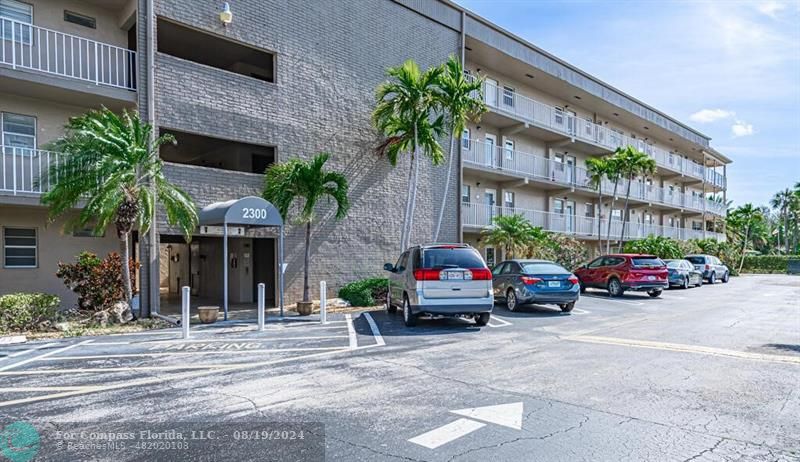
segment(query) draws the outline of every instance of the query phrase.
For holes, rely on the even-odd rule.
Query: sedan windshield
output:
[[[521,263],[524,274],[566,274],[569,272],[561,266],[551,263],[545,263],[541,262],[533,263]]]

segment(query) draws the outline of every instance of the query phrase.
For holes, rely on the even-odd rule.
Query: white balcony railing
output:
[[[50,166],[58,164],[60,155],[56,152],[34,149],[5,146],[0,148],[0,194],[12,195],[39,194],[46,192],[50,189],[49,175],[48,174]]]
[[[706,179],[704,175],[706,169],[700,164],[674,153],[649,145],[643,140],[632,138],[586,119],[582,119],[556,107],[545,104],[513,91],[507,91],[492,83],[484,82],[483,87],[484,100],[489,107],[497,112],[506,114],[526,122],[611,150],[630,145],[649,155],[656,160],[657,165],[701,180]],[[724,188],[725,178],[717,173],[721,178],[715,178],[713,183]]]
[[[15,68],[21,68],[108,86],[132,90],[136,90],[136,53],[131,50],[13,20],[6,17],[0,17],[0,64]]]
[[[492,227],[494,217],[504,215],[521,214],[533,225],[548,231],[572,235],[579,237],[598,239],[598,218],[525,209],[493,206],[484,204],[462,203],[462,222],[464,226],[486,229]],[[723,234],[706,231],[634,222],[626,222],[624,239],[628,240],[645,238],[651,235],[668,237],[682,240],[712,238],[720,241],[725,239]],[[611,223],[611,240],[617,240],[622,232],[622,220],[613,219]],[[608,224],[607,219],[600,219],[600,235],[604,240],[607,236]]]
[[[497,146],[492,143],[471,139],[462,141],[462,159],[468,165],[524,177],[542,182],[551,182],[588,190],[597,190],[591,185],[588,171],[584,168],[529,153]],[[704,208],[703,198],[661,187],[650,185],[636,180],[631,186],[631,199],[703,212]],[[708,212],[724,215],[725,209],[720,210],[716,202],[707,200],[705,206]],[[602,186],[604,195],[612,195],[614,183],[604,178]],[[617,187],[617,194],[622,197],[627,189],[627,180],[621,180]]]

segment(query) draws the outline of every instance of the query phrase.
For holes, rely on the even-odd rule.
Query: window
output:
[[[4,258],[4,266],[7,268],[35,268],[37,265],[37,240],[36,229],[31,228],[27,229],[19,228],[4,228],[3,240]]]
[[[408,256],[408,252],[404,252],[399,258],[395,266],[397,272],[403,272],[405,269],[407,264]]]
[[[556,125],[563,125],[564,121],[564,115],[563,108],[559,107],[555,107],[554,116],[554,121]]]
[[[82,26],[93,29],[96,29],[96,18],[88,16],[78,13],[67,10],[64,10],[64,21]]]
[[[695,230],[699,231],[702,230],[702,223],[698,221],[692,221],[692,229]]]
[[[555,199],[554,202],[554,212],[558,214],[563,214],[564,212],[564,201],[560,199]]]
[[[3,147],[8,147],[36,149],[36,118],[31,116],[9,113],[5,112],[0,114],[2,118],[2,138],[0,141]]]
[[[668,220],[668,226],[673,227],[675,223],[675,221],[673,217],[669,217]]]
[[[505,191],[504,194],[504,207],[512,209],[516,206],[514,202],[515,197],[514,192],[509,191]]]
[[[275,54],[215,35],[179,25],[163,19],[158,19],[157,28],[157,37],[158,51],[179,58],[261,80],[269,82],[275,82]]]
[[[522,268],[524,273],[529,274],[569,274],[569,272],[562,267],[554,263],[537,262],[535,263],[522,263]]]
[[[495,262],[495,249],[492,247],[486,247],[485,250],[485,259],[487,266],[492,267],[494,266]],[[493,274],[495,274],[494,272],[493,270]]]
[[[424,250],[422,257],[423,263],[422,268],[428,269],[447,268],[485,268],[485,264],[480,254],[470,248],[464,248],[460,247],[454,248],[443,248],[435,247]]]
[[[595,215],[595,208],[594,204],[590,203],[585,203],[585,216],[589,218],[593,218]]]
[[[502,274],[514,274],[519,272],[519,266],[517,263],[513,262],[510,262],[506,263],[504,268],[501,273]]]
[[[461,199],[463,203],[470,203],[471,199],[471,186],[469,185],[463,185],[462,188],[462,197]]]
[[[514,149],[515,145],[513,140],[508,140],[508,139],[504,141],[504,149],[505,159],[511,161],[513,161],[514,157]]]
[[[619,220],[623,219],[622,218],[622,210],[620,209],[613,209],[611,215],[612,219]]]
[[[510,107],[514,107],[515,93],[515,89],[507,86],[503,86],[503,101],[504,105]]]
[[[604,257],[599,257],[591,262],[586,266],[589,268],[595,268],[603,266],[605,259]]]
[[[25,24],[32,24],[33,16],[33,6],[16,0],[0,0],[0,17],[7,18],[17,22],[13,22],[6,20],[2,20],[3,39],[8,40],[12,40],[12,32],[15,41],[20,41],[26,44],[30,44],[31,34],[31,27]]]
[[[463,149],[468,150],[470,149],[470,129],[466,128],[462,131],[462,138],[461,142],[462,146]]]
[[[509,264],[507,263],[501,263],[494,267],[492,271],[493,276],[497,276],[501,274],[502,273],[504,268]],[[492,248],[486,248],[487,253],[487,257],[490,249],[492,250],[492,254],[494,253],[494,249]],[[487,258],[487,262],[488,264],[488,260]]]

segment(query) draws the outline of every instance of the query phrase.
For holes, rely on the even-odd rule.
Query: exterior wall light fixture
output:
[[[223,4],[222,10],[219,14],[220,20],[226,28],[232,21],[233,16],[228,1]]]

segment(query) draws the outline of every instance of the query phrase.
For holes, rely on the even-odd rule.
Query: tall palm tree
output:
[[[131,231],[137,229],[142,236],[152,224],[156,203],[163,205],[169,223],[180,228],[188,242],[198,223],[197,209],[191,197],[166,179],[158,152],[160,145],[176,142],[171,135],[162,135],[151,143],[152,127],[141,121],[137,113],[124,111],[121,116],[104,108],[68,120],[63,137],[51,144],[50,149],[63,153],[63,161],[49,170],[51,189],[41,197],[42,203],[48,206],[51,218],[62,215],[85,201],[85,205],[71,225],[93,225],[96,233],[100,235],[112,222],[116,228],[122,259],[122,280],[125,302],[130,304],[132,298],[129,243]],[[150,313],[141,312],[140,316],[145,317]]]
[[[467,121],[472,121],[476,122],[480,120],[480,116],[488,110],[484,102],[481,91],[483,82],[482,78],[467,80],[461,63],[455,56],[451,56],[443,66],[438,85],[440,89],[439,104],[444,112],[450,134],[450,141],[447,170],[444,192],[433,238],[434,243],[438,241],[445,206],[449,190],[455,145],[455,140],[459,138],[466,125]]]
[[[586,160],[586,165],[590,186],[598,190],[598,211],[602,213],[603,191],[602,186],[604,181],[608,176],[610,168],[610,163],[607,158],[591,157]],[[602,252],[602,247],[601,230],[602,226],[599,214],[598,212],[597,220],[598,238],[598,244]]]
[[[332,199],[336,204],[336,219],[342,219],[347,215],[349,208],[348,190],[349,186],[345,176],[337,172],[325,171],[324,167],[330,155],[326,153],[320,153],[310,160],[293,159],[282,163],[272,164],[265,173],[263,197],[277,208],[282,217],[286,220],[290,209],[297,202],[300,209],[296,222],[305,224],[305,242],[303,302],[310,303],[309,277],[311,231],[317,205],[324,198]]]
[[[483,231],[483,239],[486,244],[501,248],[504,250],[503,258],[507,259],[525,250],[532,241],[540,240],[544,234],[541,229],[533,226],[527,218],[520,214],[498,216],[493,219],[494,226],[490,229]]]
[[[640,151],[631,146],[627,146],[620,158],[621,174],[627,181],[625,203],[622,216],[623,220],[622,225],[622,229],[618,246],[618,252],[622,251],[623,244],[626,225],[629,221],[629,200],[632,182],[636,176],[650,176],[656,174],[657,166],[655,159]]]
[[[731,233],[741,241],[741,254],[740,258],[739,271],[741,271],[748,243],[752,230],[757,227],[762,219],[761,211],[750,203],[747,203],[729,212],[726,219],[728,228]]]
[[[784,249],[785,253],[789,254],[788,226],[789,212],[789,208],[795,194],[791,189],[787,188],[786,189],[775,194],[770,201],[770,207],[779,211],[781,221],[783,225],[783,234],[785,247]],[[778,239],[778,249],[781,245],[781,238],[780,225],[779,228],[777,237]]]
[[[373,126],[387,138],[375,149],[379,154],[387,156],[392,166],[396,166],[399,155],[405,152],[411,152],[411,160],[403,228],[401,234],[401,251],[408,247],[413,226],[413,213],[415,208],[419,165],[419,158],[422,154],[430,158],[434,166],[444,163],[444,153],[437,139],[443,135],[444,129],[443,116],[435,114],[440,96],[438,84],[442,70],[439,66],[422,72],[414,60],[408,60],[400,66],[389,68],[386,73],[390,79],[378,86],[376,93],[377,104],[372,114]]]
[[[611,237],[612,220],[615,203],[617,196],[619,182],[622,177],[622,168],[621,159],[625,149],[620,147],[616,149],[613,155],[605,159],[607,166],[606,175],[610,181],[612,181],[614,185],[610,203],[609,216],[607,226],[606,253],[610,253]]]

